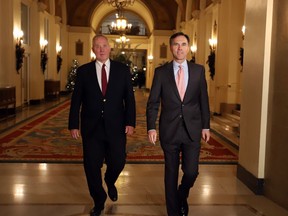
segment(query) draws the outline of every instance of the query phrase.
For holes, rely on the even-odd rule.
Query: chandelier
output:
[[[121,36],[119,37],[121,38],[116,39],[116,42],[119,43],[123,43],[124,44],[130,41],[131,40],[125,37],[127,36],[123,35]]]
[[[129,33],[131,29],[132,25],[133,24],[127,23],[127,19],[122,15],[121,16],[116,18],[116,22],[112,22],[110,27],[109,28],[110,33],[112,34],[116,34],[123,35]]]
[[[117,43],[115,43],[116,47],[114,48],[120,48],[121,50],[125,49],[125,47],[129,49],[130,49],[130,39],[125,36],[126,35],[122,35],[114,41]]]
[[[127,6],[131,5],[131,6],[133,5],[135,0],[104,0],[104,2],[106,2],[114,7],[118,8],[116,9],[121,9]]]
[[[123,16],[124,12],[123,6],[124,7],[128,5],[132,5],[134,2],[134,0],[106,0],[108,3],[117,8],[116,21],[117,22],[112,22],[110,26],[108,26],[110,34],[118,34],[121,36],[130,33],[131,27],[132,29],[132,24],[128,23],[127,19]]]

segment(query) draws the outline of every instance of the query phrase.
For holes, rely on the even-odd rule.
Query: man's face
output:
[[[107,40],[105,37],[98,37],[93,40],[93,43],[92,50],[96,56],[96,59],[101,62],[103,63],[109,58],[110,52],[111,49]]]
[[[185,36],[180,35],[173,39],[171,46],[170,44],[170,49],[174,58],[174,60],[181,63],[182,62],[185,60],[187,55],[189,51],[189,45],[187,40]]]

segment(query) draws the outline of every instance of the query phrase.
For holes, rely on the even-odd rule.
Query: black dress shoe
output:
[[[92,210],[91,208],[90,215],[91,216],[100,216],[102,211],[104,208],[104,207],[99,208],[101,209],[96,209],[95,206]]]
[[[182,216],[188,216],[189,208],[187,201],[187,199],[183,200],[180,201],[179,210],[179,215]]]
[[[117,187],[116,189],[115,185],[109,186],[107,184],[108,190],[108,195],[110,199],[114,202],[118,200],[118,196]]]

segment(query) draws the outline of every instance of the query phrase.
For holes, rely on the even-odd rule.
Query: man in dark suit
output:
[[[156,125],[156,121],[160,104],[161,102],[161,111],[159,123],[159,128],[160,142],[164,153],[165,161],[165,189],[166,205],[168,216],[187,216],[189,210],[187,200],[190,188],[192,187],[198,175],[198,168],[200,149],[200,143],[201,137],[208,143],[210,136],[210,115],[207,88],[204,66],[192,63],[185,59],[189,51],[189,37],[181,32],[173,34],[170,38],[170,49],[173,55],[173,61],[156,68],[146,110],[148,137],[150,142],[155,144],[157,138]],[[180,154],[182,158],[182,163],[181,167],[183,174],[180,185],[178,187],[178,178],[180,159]]]
[[[107,167],[104,179],[108,189],[108,195],[112,201],[116,201],[118,197],[117,191],[115,183],[125,164],[126,158],[126,135],[132,135],[134,130],[136,118],[135,101],[130,72],[128,67],[122,63],[111,60],[109,58],[111,48],[106,37],[102,35],[96,35],[93,39],[92,49],[96,56],[96,61],[91,62],[83,65],[78,68],[76,82],[72,97],[69,118],[69,129],[72,137],[76,139],[80,138],[79,122],[80,124],[79,113],[81,113],[81,133],[83,144],[83,153],[84,167],[90,194],[94,201],[94,207],[89,214],[92,216],[100,215],[104,207],[107,196],[102,184],[102,179],[101,170],[104,159]]]

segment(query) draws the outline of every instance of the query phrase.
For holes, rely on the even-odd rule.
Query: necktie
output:
[[[105,64],[103,64],[102,67],[101,79],[102,89],[102,93],[105,97],[107,86],[107,77],[105,68]]]
[[[179,65],[179,69],[177,73],[176,79],[176,83],[180,97],[183,102],[184,95],[185,93],[184,72],[182,65]]]

